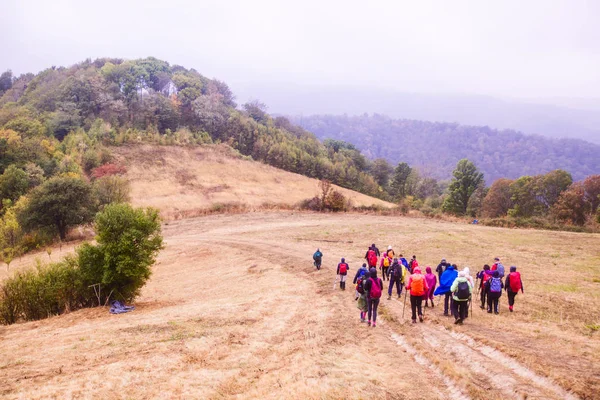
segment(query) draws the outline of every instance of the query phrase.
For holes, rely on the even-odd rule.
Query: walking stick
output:
[[[340,275],[336,275],[336,277],[333,284],[333,288],[335,291],[336,286],[339,276]]]
[[[406,300],[408,291],[405,287],[405,295],[403,308],[402,319],[404,319],[405,305],[406,307]]]

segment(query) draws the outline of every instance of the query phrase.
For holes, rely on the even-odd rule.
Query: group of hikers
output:
[[[459,272],[457,264],[452,264],[442,259],[433,274],[431,266],[426,266],[424,275],[414,254],[409,262],[402,254],[396,255],[391,244],[383,254],[373,243],[368,249],[364,257],[366,262],[356,271],[353,281],[355,288],[355,299],[360,312],[360,320],[370,326],[376,327],[378,308],[384,287],[383,281],[388,280],[388,300],[391,300],[394,287],[400,299],[403,288],[406,290],[404,303],[406,307],[406,297],[410,292],[410,302],[412,314],[412,323],[423,322],[423,300],[426,307],[435,307],[434,296],[444,296],[444,316],[452,315],[455,319],[455,324],[462,324],[469,315],[469,304],[472,309],[473,293],[476,289],[481,302],[480,308],[485,309],[487,304],[487,312],[499,314],[498,305],[503,290],[507,291],[509,311],[513,313],[516,294],[520,291],[524,293],[523,283],[520,274],[515,266],[510,266],[510,272],[505,277],[505,269],[499,258],[495,258],[491,268],[487,263],[476,275],[475,281],[470,274],[469,267],[465,267]],[[345,258],[341,258],[336,271],[336,283],[339,279],[339,289],[345,290],[347,276],[351,268]],[[313,257],[315,267],[320,270],[322,264],[323,254],[318,248]],[[377,269],[378,263],[381,273],[380,279]]]

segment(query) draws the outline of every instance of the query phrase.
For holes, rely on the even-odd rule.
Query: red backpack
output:
[[[370,298],[380,298],[381,296],[381,288],[379,284],[380,280],[380,279],[374,280],[376,279],[370,278],[372,284],[371,287],[370,294]]]
[[[347,272],[348,265],[345,263],[340,263],[339,266],[339,274],[346,274]]]
[[[376,254],[374,250],[369,250],[367,254],[367,260],[369,264],[370,267],[375,267],[377,263],[377,258]]]
[[[522,288],[521,284],[521,280],[520,273],[515,271],[516,272],[511,272],[509,275],[509,283],[510,289],[513,293],[517,293]]]
[[[363,278],[362,277],[358,279],[356,287],[357,292],[361,294],[364,294]]]

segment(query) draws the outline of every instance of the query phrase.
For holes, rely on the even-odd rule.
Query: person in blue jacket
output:
[[[452,298],[451,287],[458,275],[457,268],[456,264],[452,264],[447,266],[445,271],[441,275],[439,287],[435,290],[434,295],[445,295],[444,304],[444,316],[448,316],[449,309],[452,310],[453,300]]]

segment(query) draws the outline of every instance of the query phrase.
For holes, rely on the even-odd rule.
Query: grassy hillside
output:
[[[305,214],[292,211],[233,215],[217,215],[171,222],[164,229],[166,249],[161,253],[153,275],[132,313],[113,316],[105,308],[87,309],[44,320],[0,327],[0,396],[6,399],[68,397],[121,398],[160,398],[166,396],[192,398],[275,398],[314,399],[364,398],[482,399],[529,398],[559,399],[598,398],[600,366],[598,235],[496,228],[399,217],[346,214]],[[500,315],[489,315],[476,307],[463,326],[454,326],[450,318],[443,317],[439,301],[434,309],[425,309],[425,323],[412,325],[403,310],[402,299],[382,300],[377,329],[360,324],[352,290],[332,290],[338,258],[346,257],[353,273],[361,262],[366,246],[374,241],[381,247],[391,244],[399,251],[417,255],[421,265],[436,265],[442,257],[474,270],[499,255],[507,266],[516,264],[523,275],[525,294],[518,294],[515,313],[509,313],[503,294]],[[322,271],[315,272],[310,255],[319,245],[325,254]]]
[[[366,155],[372,158],[384,158],[393,164],[404,162],[418,167],[429,175],[441,179],[449,179],[458,160],[466,158],[475,163],[484,174],[488,185],[500,178],[516,179],[521,176],[542,174],[559,168],[570,172],[575,180],[580,180],[589,175],[600,173],[600,145],[574,139],[552,139],[540,136],[528,135],[511,130],[497,130],[484,126],[470,126],[453,123],[432,122],[403,119],[395,119],[376,114],[371,116],[319,115],[296,117],[292,120],[322,139],[328,138],[342,140],[352,143]]]
[[[320,194],[318,180],[278,169],[258,162],[236,157],[233,151],[225,146],[206,146],[193,148],[143,145],[112,147],[115,158],[126,166],[128,171],[126,177],[130,183],[132,203],[137,206],[150,206],[158,208],[163,216],[167,219],[202,209],[208,209],[230,204],[259,206],[271,204],[293,206],[302,201]],[[394,205],[347,189],[336,188],[350,200],[354,206],[375,206],[390,207]]]

